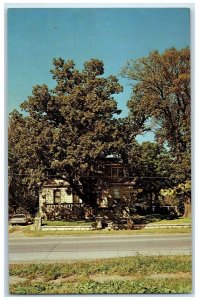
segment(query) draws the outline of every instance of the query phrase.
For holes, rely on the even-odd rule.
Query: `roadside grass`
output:
[[[169,215],[155,214],[149,214],[147,215],[136,215],[134,216],[134,220],[135,224],[147,224],[151,223],[158,224],[176,224],[187,223],[191,223],[191,217],[177,217],[174,219],[172,219]]]
[[[161,215],[157,214],[150,214],[152,215],[141,216],[135,217],[135,224],[137,219],[140,221],[138,223],[142,222],[145,223],[166,224],[176,224],[187,223],[191,223],[191,218],[189,217],[179,217],[175,219],[166,219],[166,216]],[[42,225],[53,226],[75,226],[92,225],[96,222],[87,220],[75,221],[77,220],[71,221],[58,220],[48,221],[44,220],[43,222],[42,220]]]
[[[192,219],[189,217],[180,217],[175,219],[169,220],[165,219],[161,220],[155,222],[155,224],[183,224],[187,223],[186,224],[190,223],[190,224],[192,223]],[[152,223],[154,223],[153,221]]]
[[[11,284],[11,279],[9,289],[10,294],[101,294],[148,294],[152,293],[156,294],[179,293],[192,293],[191,266],[191,256],[187,255],[179,256],[139,256],[97,260],[68,263],[11,264],[9,270],[10,279],[14,277],[22,278],[26,281]]]
[[[13,227],[9,227],[9,233],[11,233],[19,231],[21,228],[22,227],[16,226],[11,226]]]
[[[191,228],[155,228],[147,229],[143,228],[134,230],[106,230],[108,229],[100,230],[87,231],[79,230],[59,230],[53,231],[49,230],[41,231],[37,231],[31,230],[32,224],[27,226],[9,226],[9,233],[11,234],[20,233],[26,236],[32,237],[53,236],[61,236],[65,235],[70,236],[76,236],[111,235],[135,235],[150,234],[185,233],[191,233]],[[87,221],[44,221],[42,225],[55,226],[62,226],[66,225],[67,226],[87,225],[91,225],[95,222]],[[187,223],[185,224],[191,223],[191,218],[182,218],[182,217],[172,220],[164,220],[166,219],[161,220],[158,216],[152,216],[151,219],[154,222],[146,222],[152,224],[176,224]]]
[[[191,233],[191,228],[158,228],[148,229],[126,230],[100,230],[86,231],[74,230],[76,231],[70,230],[41,231],[37,231],[31,230],[31,226],[21,227],[22,226],[17,226],[13,229],[9,229],[9,233],[11,234],[15,234],[19,233],[28,237],[35,237],[56,236],[90,236],[105,235],[109,236],[112,235],[116,236],[123,235],[137,235],[158,234],[169,234],[174,233],[172,234],[187,233]]]

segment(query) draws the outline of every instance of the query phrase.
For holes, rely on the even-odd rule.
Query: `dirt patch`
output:
[[[47,282],[47,280],[43,277],[39,277],[37,278],[31,279],[31,283],[45,282]]]
[[[10,276],[9,279],[9,284],[11,284],[9,285],[22,283],[28,281],[28,279],[27,278],[23,278],[18,276]]]
[[[102,283],[104,282],[111,281],[129,281],[136,280],[141,276],[132,276],[134,275],[129,276],[113,275],[109,275],[99,274],[97,275],[91,275],[89,278],[94,281]],[[142,276],[142,277],[158,280],[170,278],[178,279],[183,278],[190,278],[192,277],[191,273],[186,273],[181,272],[177,273],[162,273],[154,274],[146,276]]]
[[[180,272],[176,273],[167,273],[153,274],[145,277],[152,279],[158,279],[156,280],[160,279],[161,281],[161,279],[172,278],[178,279],[179,278],[191,278],[192,276],[192,274],[191,273],[187,273]]]
[[[98,274],[100,275],[91,275],[89,278],[94,281],[102,283],[108,281],[124,281],[129,280],[129,281],[137,279],[137,277],[135,276],[129,276],[113,275],[108,275],[100,274],[102,275]]]
[[[31,280],[31,283],[43,282],[54,283],[58,283],[56,284],[69,282],[73,283],[71,282],[78,282],[76,281],[80,278],[75,275],[70,275],[72,276],[65,277],[61,277],[61,276],[55,279],[52,279],[48,280],[47,278],[41,277],[35,278]]]
[[[15,284],[19,284],[28,281],[30,281],[30,283],[45,282],[58,284],[62,283],[66,283],[70,282],[71,283],[75,283],[80,280],[85,278],[83,277],[85,276],[70,275],[72,276],[65,277],[61,277],[61,276],[55,279],[49,280],[43,277],[33,278],[35,279],[29,279],[16,276],[10,276],[9,281],[9,285]],[[89,276],[89,279],[99,283],[102,283],[110,281],[131,281],[136,280],[141,276],[128,275],[130,276],[115,275],[95,274],[97,275],[93,275]],[[156,280],[169,279],[173,278],[174,279],[187,278],[191,278],[193,274],[189,273],[186,273],[181,272],[177,273],[161,273],[144,276],[141,278],[148,278]]]

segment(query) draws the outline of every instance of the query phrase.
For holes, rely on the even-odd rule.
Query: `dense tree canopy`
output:
[[[190,53],[189,48],[178,50],[172,48],[167,50],[162,55],[157,51],[150,52],[149,56],[134,60],[129,61],[126,66],[122,69],[122,75],[132,80],[133,84],[133,91],[132,96],[128,103],[130,114],[134,119],[143,120],[145,125],[155,131],[156,139],[159,144],[166,144],[172,152],[176,162],[181,164],[181,171],[185,173],[186,169],[186,176],[190,178],[190,169],[191,125],[190,112],[191,108],[190,89]]]
[[[132,80],[133,89],[131,98],[128,102],[129,116],[124,118],[116,118],[120,113],[113,95],[122,92],[122,87],[116,77],[112,75],[104,77],[104,66],[102,61],[95,59],[85,62],[83,70],[78,70],[72,60],[65,61],[61,58],[53,60],[52,76],[55,81],[55,87],[50,89],[46,84],[33,86],[32,94],[20,107],[26,112],[22,114],[15,110],[10,114],[9,125],[9,197],[11,205],[17,207],[22,206],[32,210],[37,208],[39,185],[49,176],[62,176],[68,180],[74,193],[78,194],[85,203],[92,206],[96,205],[96,188],[99,179],[96,172],[100,169],[108,155],[113,155],[128,166],[129,176],[135,178],[136,188],[141,189],[143,195],[151,199],[157,200],[161,189],[173,188],[190,181],[191,171],[191,165],[190,161],[191,153],[190,112],[191,108],[190,89],[190,53],[188,48],[178,50],[172,48],[161,54],[157,51],[153,51],[146,57],[133,61],[129,61],[122,71],[122,75]],[[155,139],[154,143],[148,142],[139,145],[135,140],[136,136],[152,129],[155,134]]]
[[[159,193],[161,189],[166,188],[173,186],[174,182],[170,177],[170,175],[173,171],[171,161],[172,163],[172,159],[168,151],[154,142],[144,142],[140,144],[134,141],[129,149],[128,156],[128,167],[130,176],[134,178],[135,185],[135,189],[140,190],[138,197],[144,200],[150,207],[157,204],[159,200]]]
[[[8,134],[8,143],[9,183],[9,205],[15,208],[22,207],[34,213],[38,207],[38,199],[39,183],[46,178],[46,172],[50,167],[50,158],[52,155],[49,150],[50,149],[49,145],[53,142],[51,128],[45,127],[43,122],[38,122],[30,117],[25,117],[16,110],[10,114]]]
[[[113,116],[120,113],[113,95],[122,92],[122,87],[115,76],[103,77],[104,69],[103,63],[97,59],[93,59],[85,63],[82,71],[77,70],[73,61],[65,61],[60,58],[53,61],[54,68],[51,72],[56,82],[55,88],[50,90],[45,84],[40,86],[38,85],[33,88],[32,95],[21,106],[24,111],[28,114],[25,118],[17,112],[11,113],[10,122],[9,149],[17,159],[18,173],[25,173],[32,176],[29,185],[35,184],[34,179],[38,182],[44,178],[47,171],[49,175],[65,175],[69,180],[71,185],[80,196],[86,203],[95,204],[92,193],[95,182],[92,178],[94,172],[101,164],[106,156],[117,151],[118,147],[122,147],[123,143],[121,136],[118,130],[118,121]]]
[[[175,190],[179,184],[184,184],[191,179],[191,102],[190,79],[190,49],[186,48],[179,50],[173,48],[166,50],[162,55],[157,51],[152,51],[149,56],[134,60],[129,61],[122,70],[121,74],[131,80],[133,85],[132,96],[128,103],[130,111],[130,118],[139,122],[143,131],[150,129],[155,133],[155,137],[158,147],[164,146],[168,149],[170,156],[170,165],[168,165],[166,170]],[[142,171],[147,170],[150,174],[151,166],[150,159],[147,159],[147,164],[146,168],[140,161],[138,168],[141,167]],[[190,203],[190,198],[184,196],[184,204]],[[153,190],[154,184],[150,184],[149,190]],[[145,184],[145,190],[149,182]],[[185,211],[191,211],[186,208]]]

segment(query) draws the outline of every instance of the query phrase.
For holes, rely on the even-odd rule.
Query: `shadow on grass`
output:
[[[138,215],[133,217],[134,224],[146,224],[151,223],[155,222],[153,223],[163,220],[169,220],[178,219],[178,217],[174,217],[171,215],[153,214],[149,214],[147,215],[142,215],[144,216]]]

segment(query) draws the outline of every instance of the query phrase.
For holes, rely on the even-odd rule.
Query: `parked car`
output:
[[[32,219],[31,216],[24,214],[14,214],[11,218],[9,222],[12,225],[26,225],[30,223],[32,223]]]

